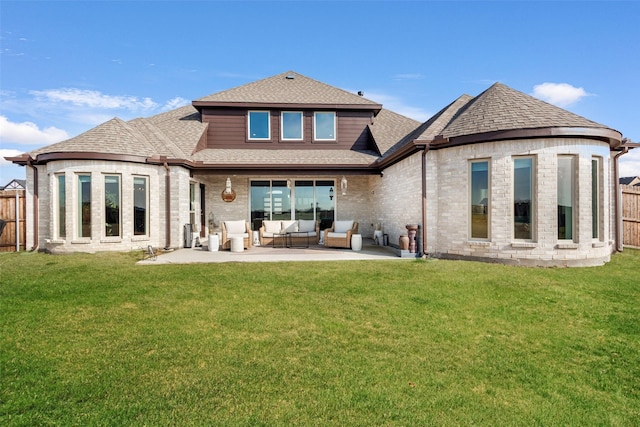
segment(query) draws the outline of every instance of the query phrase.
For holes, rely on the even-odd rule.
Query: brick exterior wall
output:
[[[487,260],[526,265],[595,265],[608,261],[614,248],[615,219],[612,214],[615,201],[612,160],[608,145],[591,140],[551,138],[546,139],[503,141],[432,150],[426,153],[426,253],[434,257]],[[381,223],[391,245],[397,246],[399,237],[407,233],[406,224],[422,224],[422,152],[386,168],[383,175],[348,176],[347,195],[340,194],[341,176],[230,176],[237,197],[233,203],[223,202],[221,196],[227,176],[193,175],[183,167],[170,167],[171,197],[170,217],[166,218],[165,197],[166,170],[163,166],[103,161],[54,161],[38,166],[39,225],[37,245],[39,249],[55,252],[118,250],[136,250],[147,246],[180,248],[184,243],[184,225],[190,222],[190,183],[196,183],[196,232],[200,234],[200,183],[205,185],[205,219],[212,213],[217,224],[226,219],[250,219],[249,185],[252,179],[335,179],[336,219],[352,219],[359,222],[359,232],[365,237],[373,237],[375,223]],[[513,239],[513,156],[530,156],[534,158],[534,237],[530,240]],[[489,239],[470,239],[469,162],[475,159],[488,160],[490,167]],[[559,155],[572,155],[576,160],[575,229],[573,241],[557,241],[557,160]],[[118,174],[121,178],[121,237],[104,237],[104,174]],[[149,178],[149,236],[133,236],[133,178],[136,174]],[[77,238],[78,173],[92,174],[92,238]],[[599,240],[591,237],[591,161],[594,156],[601,158]],[[55,192],[57,187],[56,176],[59,172],[66,175],[67,238],[57,237]],[[27,166],[27,248],[36,246],[33,216],[34,173]],[[166,232],[167,220],[170,225],[170,237]],[[210,232],[206,223],[203,234]]]
[[[426,252],[436,257],[489,260],[526,265],[597,265],[608,261],[613,250],[611,190],[610,153],[608,145],[589,140],[555,138],[544,139],[495,142],[448,148],[427,153],[427,235]],[[420,163],[422,154],[419,153],[385,170],[378,213],[385,216],[385,232],[389,233],[392,244],[404,230],[405,223],[421,223],[420,180]],[[530,240],[513,239],[513,156],[531,156],[535,159],[534,206],[533,221],[535,225],[534,238]],[[470,239],[469,161],[487,159],[490,165],[490,212],[489,239]],[[576,160],[575,229],[573,241],[557,241],[557,159],[559,155],[572,155]],[[591,161],[594,156],[601,158],[600,239],[592,239],[591,216]]]

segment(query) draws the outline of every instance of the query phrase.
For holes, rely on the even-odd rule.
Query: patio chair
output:
[[[358,222],[349,220],[345,221],[334,221],[331,228],[324,230],[324,245],[328,247],[351,248],[351,238],[353,234],[357,234],[358,230]]]
[[[240,220],[235,221],[222,221],[222,231],[221,242],[220,242],[222,249],[231,249],[231,237],[243,237],[243,245],[246,250],[252,246],[252,232],[248,221]]]

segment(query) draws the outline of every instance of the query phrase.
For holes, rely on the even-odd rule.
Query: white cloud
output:
[[[184,98],[180,97],[176,97],[166,102],[164,106],[161,109],[161,111],[168,111],[179,108],[180,107],[188,105],[192,102]]]
[[[583,98],[591,95],[582,88],[583,87],[578,88],[566,83],[554,83],[546,82],[535,86],[534,86],[532,95],[542,100],[557,106],[562,107],[568,106],[577,102]]]
[[[66,131],[53,127],[41,129],[34,122],[25,122],[17,123],[9,121],[5,116],[0,116],[0,139],[3,143],[24,144],[39,144],[46,145],[64,140],[69,137]]]
[[[421,108],[408,105],[401,99],[394,96],[382,93],[370,92],[365,91],[364,95],[366,98],[382,104],[384,108],[418,121],[425,121],[434,114]]]
[[[24,153],[25,152],[13,149],[0,149],[0,167],[5,167],[13,164],[5,159],[5,157],[14,157]],[[2,184],[0,181],[0,185]]]
[[[123,109],[133,111],[149,111],[157,108],[159,105],[150,98],[145,98],[139,99],[133,96],[119,96],[105,95],[98,91],[78,89],[76,88],[64,88],[39,91],[34,90],[29,93],[34,95],[38,101],[44,102],[61,103],[68,103],[77,106],[106,109]]]
[[[640,176],[640,148],[636,148],[631,150],[626,154],[620,157],[619,166],[619,176],[621,177]]]

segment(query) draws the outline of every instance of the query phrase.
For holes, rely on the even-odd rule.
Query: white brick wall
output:
[[[507,141],[462,146],[429,151],[426,156],[427,239],[425,251],[435,256],[485,258],[514,263],[556,265],[592,265],[608,260],[613,248],[615,219],[611,213],[614,201],[612,163],[608,145],[590,140],[554,138],[546,139]],[[166,219],[165,200],[166,169],[162,166],[104,161],[53,161],[38,167],[39,213],[39,248],[57,252],[116,250],[130,250],[151,245],[155,247],[182,247],[184,240],[183,224],[189,223],[189,182],[196,182],[196,204],[200,204],[199,183],[205,184],[205,219],[213,211],[217,224],[226,219],[250,219],[249,183],[253,179],[335,179],[336,219],[353,219],[359,222],[361,235],[372,238],[375,224],[381,222],[391,244],[397,245],[399,236],[407,233],[406,224],[422,224],[422,153],[418,153],[384,170],[384,175],[347,176],[348,186],[347,194],[343,196],[340,190],[341,176],[230,176],[237,198],[232,204],[220,200],[227,176],[203,175],[190,176],[190,171],[181,167],[170,167],[171,205],[170,216]],[[513,155],[535,157],[535,175],[534,238],[530,241],[513,240]],[[486,158],[490,163],[490,238],[485,241],[469,239],[469,160]],[[573,242],[557,242],[557,159],[559,155],[573,155],[577,160],[575,237]],[[122,232],[120,238],[104,238],[104,174],[120,174],[122,190]],[[149,236],[133,236],[132,185],[134,175],[148,176],[149,180]],[[90,173],[92,178],[92,238],[77,238],[77,177],[78,173]],[[602,158],[600,240],[591,239],[591,160],[594,155]],[[67,238],[56,237],[55,201],[56,173],[65,173],[67,180]],[[33,170],[27,167],[27,248],[36,244],[33,224]],[[166,242],[166,221],[170,222],[170,242]],[[196,220],[198,224],[200,206],[196,206]]]
[[[607,261],[612,251],[610,191],[610,152],[607,144],[589,140],[554,138],[556,139],[505,141],[456,147],[427,152],[427,252],[436,256],[484,258],[534,265],[592,265]],[[385,229],[393,243],[397,242],[397,236],[405,232],[404,225],[410,222],[421,223],[420,180],[421,152],[385,170],[380,190],[382,194],[376,212],[385,217]],[[536,225],[534,238],[530,241],[518,241],[513,238],[513,156],[534,156],[536,168],[534,221]],[[486,158],[490,163],[490,237],[487,241],[469,239],[469,160]],[[573,242],[559,242],[557,238],[557,155],[574,155],[577,160],[575,229]],[[599,240],[591,239],[591,161],[593,156],[602,157],[602,199],[600,204],[602,235]]]

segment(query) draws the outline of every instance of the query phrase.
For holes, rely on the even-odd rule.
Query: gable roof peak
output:
[[[197,108],[209,106],[242,105],[253,105],[260,106],[293,104],[302,105],[330,106],[334,108],[353,106],[366,109],[378,110],[383,106],[364,97],[310,78],[292,70],[279,74],[209,95],[195,100],[192,104]]]

